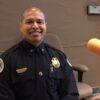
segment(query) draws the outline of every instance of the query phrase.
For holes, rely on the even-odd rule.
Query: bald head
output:
[[[41,13],[43,16],[45,20],[45,15],[42,10],[36,7],[32,7],[27,9],[26,9],[21,17],[21,21],[22,21],[27,13],[32,13],[30,12],[37,13]]]

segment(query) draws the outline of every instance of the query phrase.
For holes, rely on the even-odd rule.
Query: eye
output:
[[[37,23],[40,24],[44,24],[46,22],[43,20],[37,20]]]
[[[28,18],[25,22],[25,24],[32,24],[33,22],[33,20],[29,19]]]

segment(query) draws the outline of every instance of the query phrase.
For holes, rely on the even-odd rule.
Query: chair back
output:
[[[46,33],[46,36],[44,40],[44,42],[45,42],[54,47],[64,52],[64,50],[60,40],[59,39],[55,34],[48,33],[47,35]]]

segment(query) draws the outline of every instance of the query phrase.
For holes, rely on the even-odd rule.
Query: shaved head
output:
[[[23,20],[25,15],[30,12],[39,12],[43,14],[45,20],[45,16],[42,10],[36,7],[32,7],[27,9],[26,9],[22,15],[21,18],[21,23],[22,21]]]

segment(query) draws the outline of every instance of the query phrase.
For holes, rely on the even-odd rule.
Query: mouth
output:
[[[38,35],[41,33],[42,33],[42,31],[38,29],[31,29],[29,32],[29,34]]]

